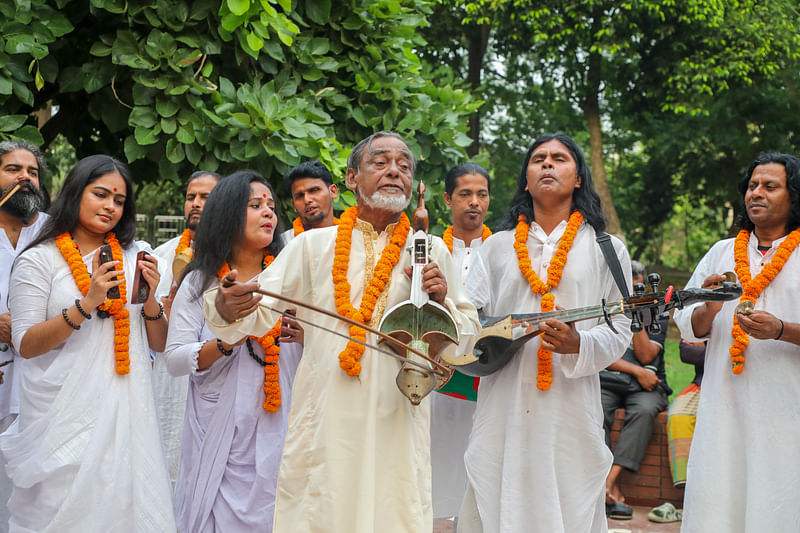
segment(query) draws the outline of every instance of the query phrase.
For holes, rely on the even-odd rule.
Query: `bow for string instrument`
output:
[[[396,377],[396,383],[401,392],[416,406],[419,402],[433,390],[443,387],[452,376],[452,369],[445,375],[434,372],[429,360],[440,361],[443,349],[458,343],[458,332],[455,320],[447,308],[440,304],[431,300],[429,294],[422,289],[422,271],[429,261],[430,239],[427,233],[428,225],[428,213],[424,205],[425,186],[421,181],[418,186],[418,205],[414,212],[412,224],[414,231],[409,249],[412,257],[411,289],[409,299],[401,302],[386,311],[379,325],[379,330],[415,349],[402,352],[408,361],[404,362]],[[426,359],[419,359],[418,352],[425,353]],[[390,344],[397,352],[397,344]]]
[[[639,332],[645,327],[654,333],[659,329],[658,316],[674,308],[680,309],[687,305],[702,301],[729,301],[740,297],[743,290],[732,273],[726,273],[726,280],[720,287],[713,289],[695,288],[677,291],[670,285],[666,291],[657,292],[660,275],[653,273],[647,277],[653,291],[646,294],[644,284],[635,285],[633,295],[616,302],[608,303],[603,300],[601,305],[565,310],[525,314],[514,314],[504,317],[481,316],[482,330],[471,354],[459,357],[450,357],[446,354],[442,354],[443,361],[453,366],[459,371],[470,376],[481,377],[491,374],[503,368],[527,341],[540,334],[539,323],[549,319],[554,319],[567,323],[603,317],[611,329],[616,332],[610,319],[611,315],[624,314],[632,319],[630,331]]]

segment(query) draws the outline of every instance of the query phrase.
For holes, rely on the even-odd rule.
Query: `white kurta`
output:
[[[12,246],[5,231],[0,228],[0,314],[8,313],[8,297],[13,263],[15,258],[37,237],[40,230],[49,216],[44,213],[39,213],[37,219],[29,226],[22,228],[16,247]],[[4,373],[4,382],[0,389],[0,421],[10,414],[18,414],[19,410],[18,389],[18,380],[15,376],[19,373],[15,372],[16,362],[1,368]],[[7,351],[0,353],[0,361],[19,358],[15,350],[9,346]]]
[[[158,417],[170,477],[173,487],[176,482],[180,463],[180,454],[187,394],[189,383],[188,375],[171,376],[167,370],[163,353],[155,353],[153,368],[153,386]],[[180,240],[180,235],[155,248],[154,253],[158,260],[161,277],[156,293],[159,300],[168,296],[174,281],[172,267],[176,250]]]
[[[472,420],[477,403],[438,393],[432,393],[431,398],[431,452],[433,509],[434,517],[444,517],[457,516],[467,487],[467,478],[464,463],[464,455],[472,426]],[[452,256],[456,271],[459,272],[461,283],[465,282],[471,265],[479,247],[483,242],[482,238],[473,239],[468,247],[464,241],[454,237]]]
[[[264,368],[252,358],[244,344],[236,348],[231,356],[218,359],[207,369],[197,370],[197,355],[206,340],[215,339],[204,320],[199,274],[191,273],[181,285],[174,302],[165,358],[170,372],[175,375],[190,376],[187,412],[183,436],[180,474],[176,489],[176,514],[180,531],[187,533],[253,531],[271,531],[278,471],[287,425],[293,379],[303,348],[295,343],[282,343],[279,361],[279,376],[282,404],[275,413],[264,412]],[[257,341],[251,341],[254,353],[263,360],[264,351]]]
[[[514,533],[533,530],[560,533],[602,532],[607,530],[604,505],[605,479],[612,462],[612,454],[605,444],[598,372],[620,357],[630,341],[629,319],[617,314],[612,320],[619,334],[613,333],[601,318],[574,323],[581,337],[579,354],[553,354],[553,381],[549,391],[537,390],[537,365],[538,336],[528,342],[504,369],[481,379],[473,428],[465,458],[469,482],[474,494],[484,533]],[[467,290],[476,306],[489,316],[541,312],[541,297],[531,291],[529,283],[520,272],[514,246],[514,231],[504,231],[490,236],[480,249],[467,282]],[[603,298],[613,302],[621,298],[591,227],[585,222],[579,229],[558,286],[553,291],[556,305],[568,309],[600,304]],[[527,241],[532,266],[542,280],[546,280],[546,270],[566,227],[563,221],[548,237],[536,223],[532,224]],[[627,282],[631,283],[630,259],[624,246],[617,238],[611,238]]]
[[[733,341],[731,334],[734,310],[739,300],[725,302],[713,321],[706,351],[705,368],[695,430],[690,451],[684,504],[683,533],[723,531],[727,533],[800,532],[800,507],[797,503],[800,484],[800,347],[786,342],[751,338],[747,348],[743,373],[737,376],[732,373],[729,349]],[[797,301],[800,290],[800,248],[796,248],[781,271],[756,300],[755,309],[767,311],[788,323],[800,323],[800,306]],[[734,239],[717,242],[698,265],[686,287],[699,287],[707,276],[734,270]],[[764,256],[757,250],[758,239],[751,235],[748,252],[751,273],[754,278],[772,258],[782,239],[774,242],[771,250]],[[674,317],[683,337],[690,341],[704,340],[695,336],[691,324],[691,315],[697,304],[675,312]]]
[[[161,533],[175,530],[168,481],[152,394],[150,359],[141,305],[127,304],[130,311],[130,373],[124,376],[116,375],[113,349],[114,327],[112,318],[100,319],[96,312],[55,349],[32,359],[20,359],[20,417],[0,438],[0,446],[7,460],[7,471],[15,486],[9,505],[12,532],[62,532],[66,531],[141,532]],[[81,296],[66,262],[52,241],[26,251],[17,260],[10,297],[14,342],[18,345],[31,326],[61,315],[62,309],[73,305]],[[144,243],[136,243],[124,252],[125,279],[133,279],[137,252]],[[94,256],[94,251],[83,258],[88,267]]]
[[[338,356],[348,341],[313,327],[305,327],[305,351],[297,371],[287,437],[280,469],[274,527],[274,532],[367,533],[424,533],[432,530],[430,467],[429,399],[414,407],[398,390],[394,380],[400,367],[399,361],[367,349],[361,360],[362,368],[360,378],[350,377],[339,366]],[[334,311],[334,284],[331,277],[337,227],[306,232],[294,238],[258,280],[264,288]],[[394,227],[379,235],[368,224],[359,220],[353,232],[348,274],[353,305],[360,305],[366,279],[371,278],[373,268]],[[206,314],[212,331],[225,341],[236,341],[245,334],[262,335],[278,317],[265,306],[282,308],[293,307],[264,297],[258,311],[233,324],[225,325],[214,307],[214,291],[206,293]],[[458,324],[462,345],[470,349],[477,326],[477,314],[457,281],[448,285],[447,304]],[[403,252],[382,298],[378,299],[373,324],[377,324],[384,310],[410,297],[410,283],[402,269],[410,263],[410,254]],[[432,256],[448,279],[459,280],[447,249],[440,238],[433,238]],[[299,307],[298,316],[347,335],[350,327],[341,321]],[[370,333],[366,342],[376,343]]]

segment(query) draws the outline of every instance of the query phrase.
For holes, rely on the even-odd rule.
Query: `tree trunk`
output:
[[[608,221],[607,232],[616,236],[623,238],[620,222],[612,199],[606,176],[603,158],[603,145],[601,121],[599,102],[601,58],[600,54],[592,53],[589,59],[588,85],[586,95],[582,105],[590,136],[590,167],[595,188],[601,200],[603,212]]]
[[[468,66],[467,81],[473,91],[477,90],[481,82],[483,61],[488,44],[490,29],[489,25],[482,25],[469,27],[466,36],[468,40]],[[479,152],[480,128],[480,111],[476,111],[469,119],[469,135],[472,140],[472,144],[466,149],[468,157],[473,157]]]

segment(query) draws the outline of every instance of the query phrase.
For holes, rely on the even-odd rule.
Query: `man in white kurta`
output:
[[[434,517],[457,517],[467,486],[467,480],[464,458],[476,405],[474,392],[479,379],[456,373],[451,384],[458,383],[458,389],[443,389],[456,394],[436,393],[431,396],[431,450],[433,507]],[[444,199],[451,212],[452,225],[444,233],[452,238],[452,257],[462,283],[466,281],[472,264],[488,230],[483,224],[490,204],[489,191],[489,176],[485,169],[473,163],[463,163],[450,170],[445,177],[445,188]]]
[[[796,504],[800,489],[800,405],[800,306],[797,301],[800,290],[800,249],[795,247],[782,269],[760,294],[750,317],[738,315],[740,325],[750,336],[742,374],[734,375],[729,350],[733,342],[732,327],[737,300],[716,304],[696,304],[675,312],[674,317],[683,337],[690,341],[707,341],[703,387],[688,464],[682,531],[689,533],[723,531],[727,533],[800,532],[800,507]],[[743,227],[755,227],[747,240],[747,255],[753,279],[776,257],[776,252],[800,222],[786,211],[791,201],[798,210],[798,198],[791,199],[786,186],[788,171],[796,189],[800,184],[800,161],[789,159],[784,171],[772,155],[758,158],[748,173],[750,181],[745,197],[746,211]],[[723,272],[734,271],[734,239],[726,239],[716,243],[699,263],[686,287],[709,287],[721,281]],[[777,222],[770,232],[770,211]],[[697,322],[705,313],[710,322],[703,324]]]
[[[39,187],[39,176],[45,172],[43,157],[37,148],[20,141],[6,141],[0,144],[0,195],[10,190],[18,183],[22,184],[21,188],[0,207],[0,362],[17,361],[2,367],[3,382],[0,386],[0,432],[5,431],[16,418],[19,412],[19,372],[14,369],[20,365],[20,359],[11,341],[11,317],[8,307],[8,295],[11,282],[11,270],[15,259],[35,238],[49,216],[39,211],[44,203]],[[11,493],[12,485],[3,467],[0,471],[0,531],[8,531],[8,513],[6,504]]]
[[[314,327],[305,327],[305,348],[295,378],[288,430],[279,475],[274,527],[276,533],[312,532],[329,533],[414,533],[432,531],[430,472],[429,399],[414,407],[401,393],[394,382],[401,362],[368,348],[360,359],[362,367],[359,377],[348,376],[340,367],[338,358],[348,341]],[[397,219],[409,197],[414,161],[405,143],[394,134],[381,132],[356,145],[348,165],[347,186],[357,191],[360,217],[371,218],[383,227],[377,232],[371,223],[359,217],[352,232],[347,278],[351,284],[350,299],[357,308],[375,265],[394,231],[395,223],[381,224],[381,220]],[[295,237],[258,280],[262,287],[332,311],[336,309],[331,275],[338,226],[307,232]],[[221,317],[215,305],[214,290],[205,295],[207,323],[214,334],[224,341],[236,341],[246,334],[263,334],[279,317],[269,307],[284,309],[290,305],[265,297],[255,312],[230,325]],[[443,302],[455,317],[462,346],[470,347],[478,325],[474,307],[469,303],[459,282],[437,287]],[[377,326],[385,309],[410,298],[410,282],[404,271],[411,261],[410,255],[403,252],[377,302],[370,325]],[[458,279],[449,254],[441,239],[434,238],[430,255],[438,265],[432,283]],[[345,323],[300,307],[297,316],[346,335],[350,327]],[[376,339],[368,332],[367,342],[375,345]],[[430,285],[422,285],[426,290],[437,291]]]
[[[157,411],[170,479],[174,487],[177,479],[180,462],[181,438],[183,429],[188,387],[188,375],[173,376],[168,373],[163,353],[157,353],[153,365],[153,385]],[[199,223],[206,199],[220,178],[218,174],[205,171],[199,171],[192,174],[184,185],[184,214],[186,221],[186,229],[183,234],[179,235],[157,247],[153,253],[158,259],[161,278],[155,295],[164,303],[168,318],[178,281],[173,279],[173,264],[177,250],[182,239],[191,243],[194,239],[194,233]]]
[[[614,333],[602,319],[587,320],[569,325],[550,319],[540,329],[546,333],[529,340],[502,370],[481,378],[476,412],[465,461],[470,486],[459,516],[459,532],[508,533],[539,531],[566,533],[594,533],[607,531],[605,512],[605,481],[613,456],[605,444],[598,372],[619,358],[631,340],[630,321],[620,314],[611,318],[618,333]],[[592,194],[589,170],[579,148],[565,135],[538,138],[528,154],[528,177],[519,184],[517,197],[534,216],[526,240],[531,266],[541,280],[548,280],[547,270],[566,228],[571,211],[573,191],[587,186]],[[514,248],[515,231],[496,232],[482,244],[467,281],[467,291],[476,307],[489,316],[541,312],[541,298],[522,275]],[[585,215],[568,255],[559,284],[552,291],[556,305],[566,309],[597,305],[603,300],[616,301],[622,298]],[[544,340],[552,351],[552,383],[549,390],[537,390],[537,351]],[[622,242],[612,237],[613,245],[627,284],[631,284],[629,255]],[[530,195],[536,207],[530,208]]]

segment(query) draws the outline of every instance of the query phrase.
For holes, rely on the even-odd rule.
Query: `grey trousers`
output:
[[[606,444],[611,448],[610,431],[614,421],[615,409],[625,407],[626,417],[614,450],[614,463],[637,473],[645,456],[647,446],[653,431],[655,419],[658,413],[666,409],[668,405],[667,395],[662,390],[645,391],[622,395],[601,388],[601,397],[604,414],[604,425]]]

